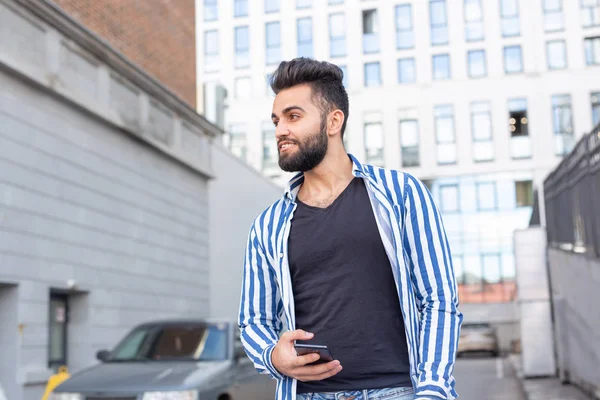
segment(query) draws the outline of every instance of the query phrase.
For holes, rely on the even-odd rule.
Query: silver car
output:
[[[50,396],[49,400],[236,400],[261,400],[274,399],[276,381],[265,375],[259,375],[243,350],[236,325],[229,322],[210,322],[195,320],[150,322],[136,327],[111,351],[99,351],[97,357],[102,363],[76,373],[56,388]]]

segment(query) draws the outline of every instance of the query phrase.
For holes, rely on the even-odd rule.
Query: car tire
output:
[[[232,400],[230,395],[228,394],[221,394],[218,398],[217,400]]]

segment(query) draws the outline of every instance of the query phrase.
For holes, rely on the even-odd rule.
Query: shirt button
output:
[[[279,258],[283,258],[284,256],[283,252],[282,254],[281,252],[279,255]]]

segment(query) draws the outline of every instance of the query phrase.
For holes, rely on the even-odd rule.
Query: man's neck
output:
[[[341,150],[329,152],[321,163],[311,171],[304,173],[304,181],[300,190],[300,194],[302,198],[309,198],[314,196],[329,195],[334,194],[345,188],[354,177],[352,172],[353,164],[346,151],[342,148]]]

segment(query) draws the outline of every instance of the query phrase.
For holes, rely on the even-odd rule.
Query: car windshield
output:
[[[226,324],[194,324],[184,323],[178,324],[144,326],[135,329],[112,351],[108,361],[113,362],[136,361],[179,361],[217,361],[227,359],[227,329]]]

